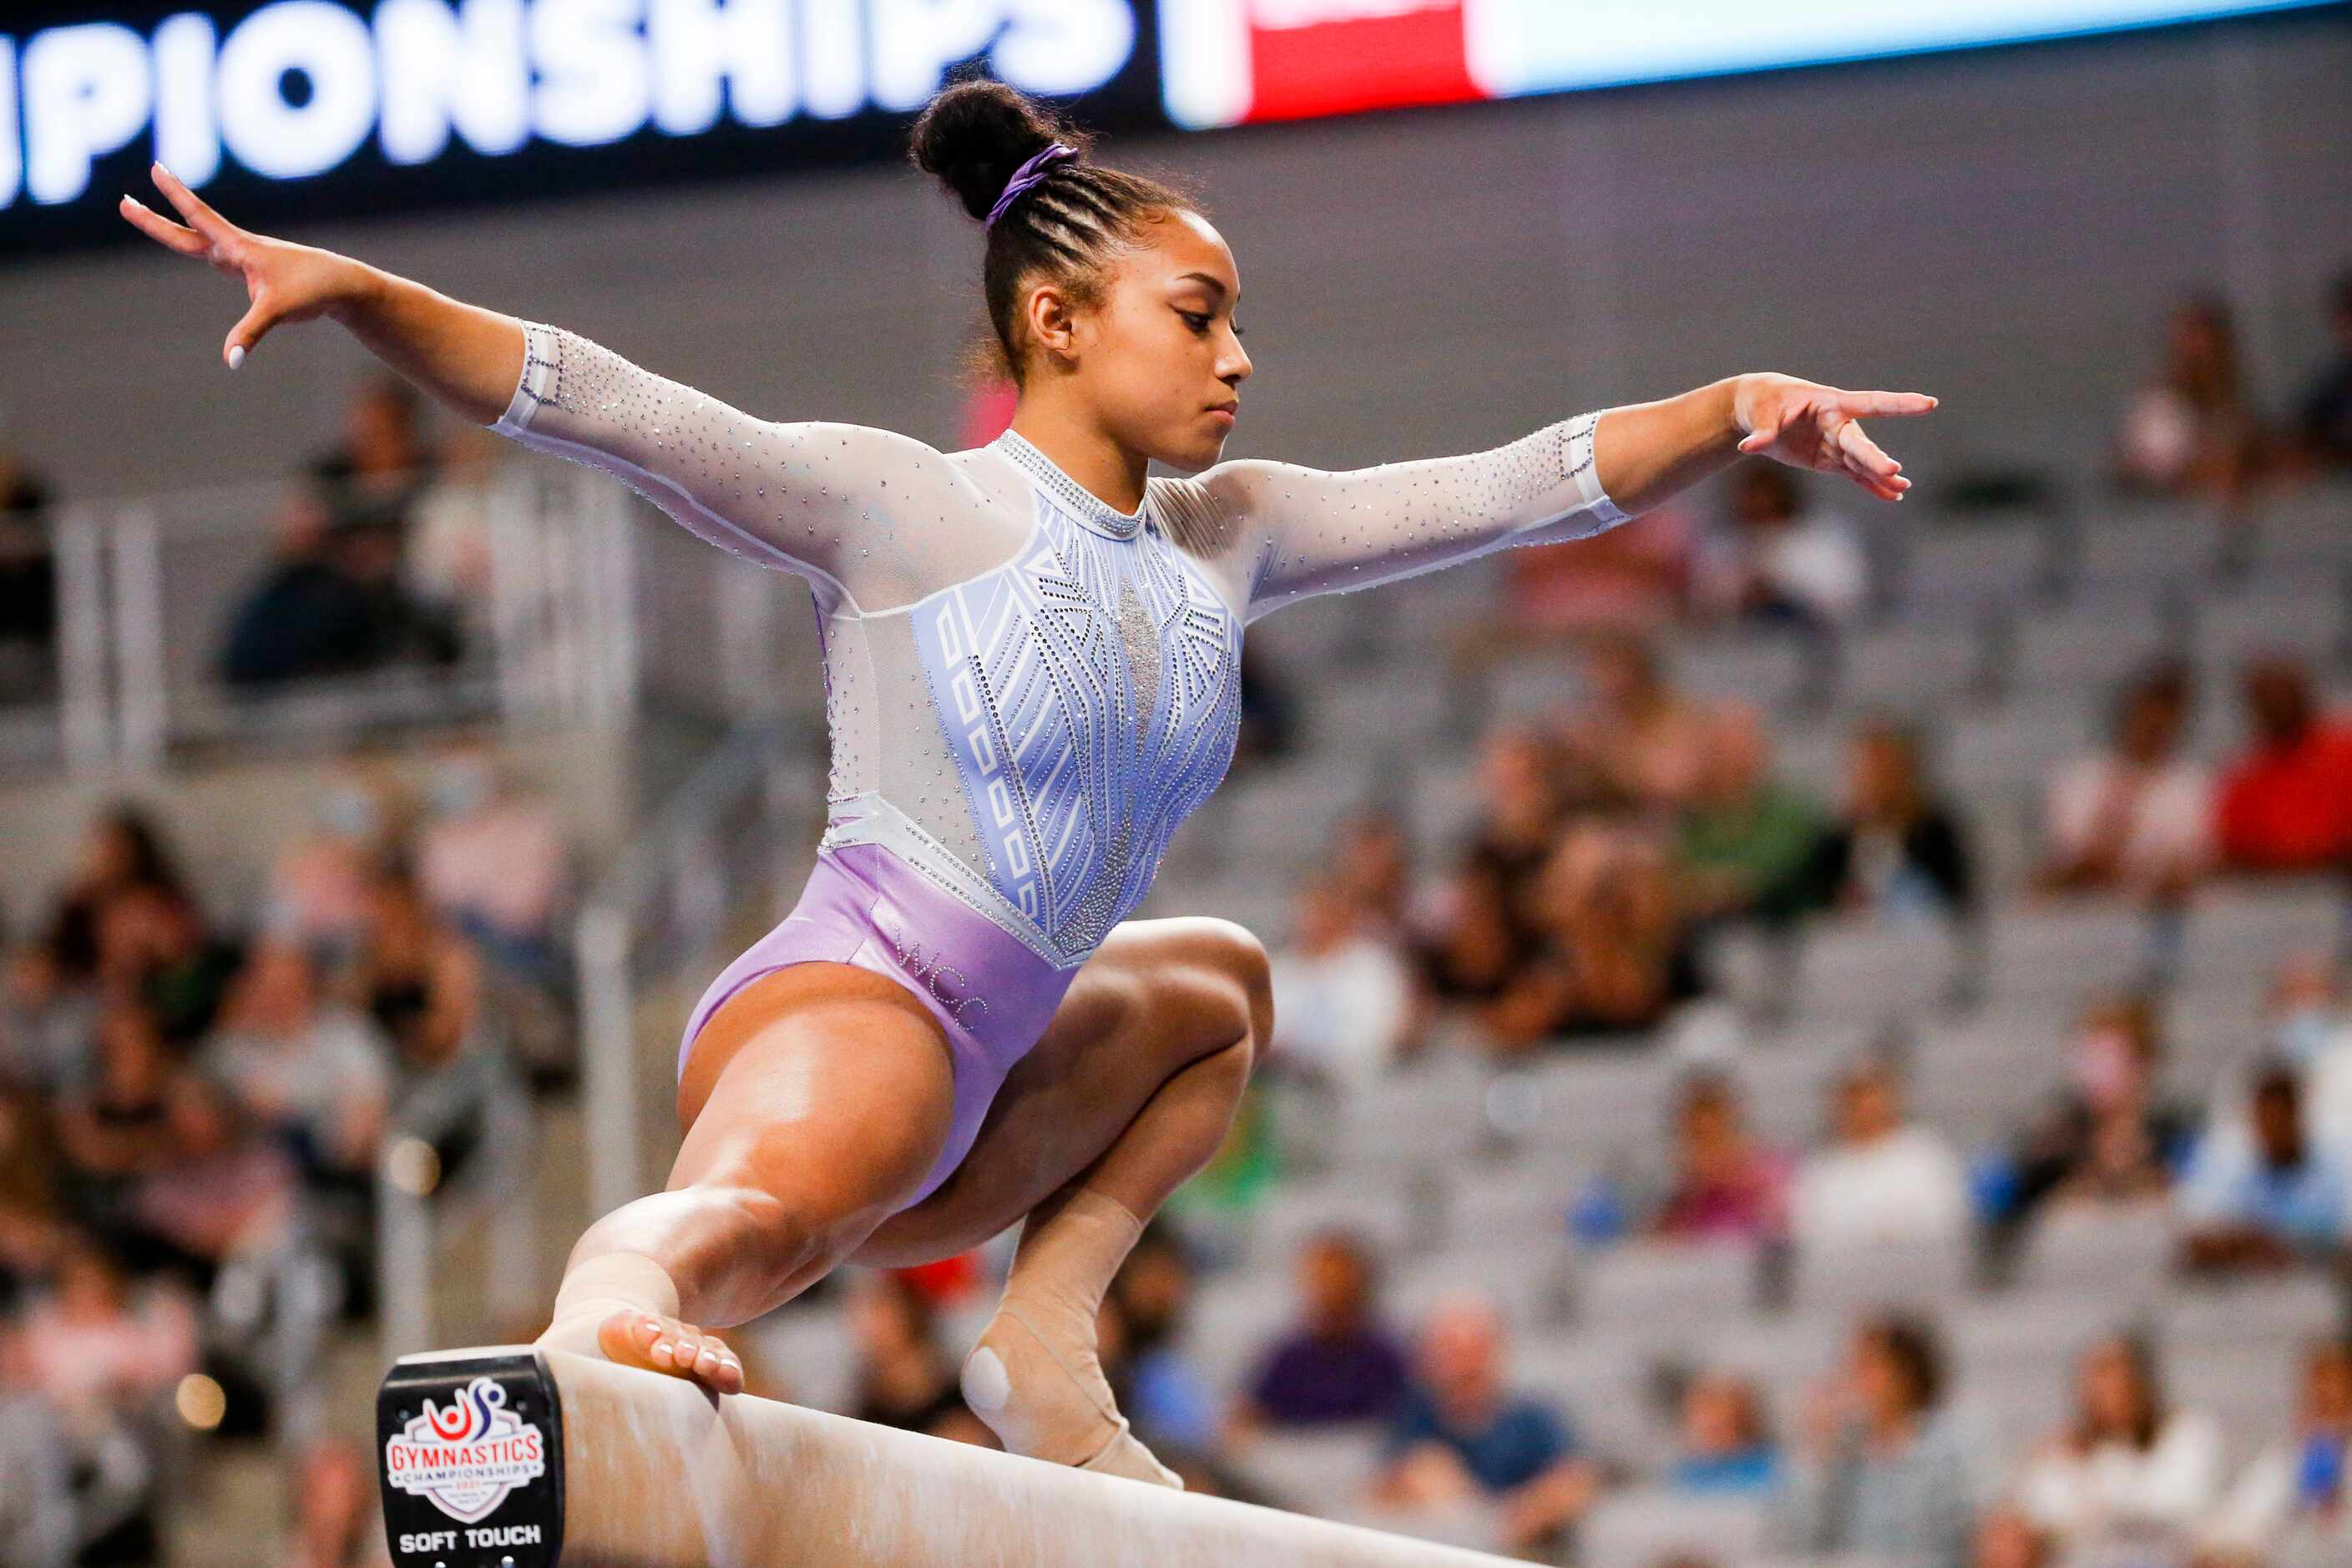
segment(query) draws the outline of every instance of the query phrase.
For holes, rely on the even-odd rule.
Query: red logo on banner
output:
[[[1468,72],[1462,0],[1439,0],[1401,10],[1398,0],[1333,0],[1302,6],[1298,0],[1248,0],[1252,96],[1246,120],[1253,121],[1328,115],[1408,105],[1462,101],[1486,97]],[[1285,13],[1308,13],[1309,20],[1291,22]],[[1266,25],[1276,16],[1287,25]]]

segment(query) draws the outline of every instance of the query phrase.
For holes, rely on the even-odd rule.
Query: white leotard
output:
[[[1189,479],[1150,478],[1137,512],[1121,513],[1088,492],[1017,434],[954,454],[884,429],[828,421],[765,421],[651,372],[570,331],[530,322],[520,383],[495,429],[524,445],[611,471],[694,532],[737,555],[807,579],[819,614],[832,757],[826,846],[881,843],[1059,970],[1076,966],[1144,896],[1171,834],[1223,777],[1238,726],[1238,659],[1244,626],[1295,599],[1396,580],[1513,546],[1580,538],[1624,521],[1593,470],[1595,410],[1484,452],[1333,472],[1255,458],[1222,462]]]

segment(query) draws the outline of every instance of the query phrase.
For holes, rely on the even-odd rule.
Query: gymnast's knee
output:
[[[1270,958],[1264,942],[1245,926],[1225,918],[1212,918],[1207,921],[1207,936],[1216,955],[1218,968],[1233,981],[1238,991],[1236,1022],[1251,1055],[1264,1047],[1272,1025],[1273,1006]]]

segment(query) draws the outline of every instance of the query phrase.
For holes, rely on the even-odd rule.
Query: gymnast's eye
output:
[[[1197,333],[1204,333],[1212,318],[1206,313],[1181,310],[1177,312],[1186,321],[1191,329]]]

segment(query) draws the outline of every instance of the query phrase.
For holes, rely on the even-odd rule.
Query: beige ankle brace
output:
[[[1097,1315],[1108,1287],[1141,1231],[1141,1222],[1116,1200],[1079,1188],[1056,1208],[1048,1203],[1025,1224],[1002,1304],[962,1370],[961,1389],[970,1406],[1016,1454],[1180,1488],[1181,1482],[1133,1437],[1102,1373],[1097,1354]]]

